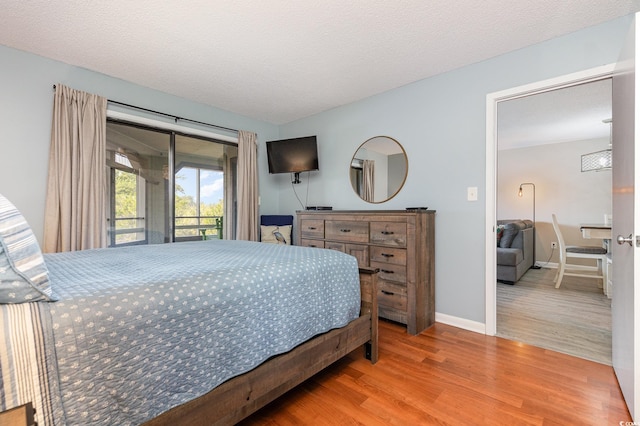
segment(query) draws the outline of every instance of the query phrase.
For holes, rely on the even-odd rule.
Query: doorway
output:
[[[487,172],[486,181],[487,194],[486,215],[486,274],[485,278],[486,284],[486,306],[485,333],[491,335],[497,335],[497,306],[496,269],[495,226],[497,218],[497,202],[498,196],[497,187],[498,127],[498,106],[500,102],[522,98],[533,95],[611,78],[614,65],[608,65],[527,85],[508,89],[504,91],[487,94],[487,101],[486,168]]]

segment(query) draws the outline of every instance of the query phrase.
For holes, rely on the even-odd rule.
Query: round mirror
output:
[[[382,203],[394,197],[401,189],[406,179],[408,167],[408,162],[406,153],[401,145],[395,139],[385,136],[376,136],[364,142],[356,151],[351,161],[350,170],[350,178],[353,189],[360,198],[371,203]]]

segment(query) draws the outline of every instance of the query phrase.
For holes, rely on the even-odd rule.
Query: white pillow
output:
[[[261,225],[261,241],[265,243],[270,243],[291,245],[291,225],[278,226],[274,225],[273,226],[267,225]]]

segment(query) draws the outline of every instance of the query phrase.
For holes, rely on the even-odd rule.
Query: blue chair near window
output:
[[[260,226],[286,226],[291,225],[291,244],[293,244],[293,227],[294,215],[260,215]]]

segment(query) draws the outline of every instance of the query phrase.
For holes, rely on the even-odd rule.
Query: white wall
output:
[[[611,214],[611,171],[593,172],[581,172],[581,155],[609,148],[609,142],[607,138],[569,142],[498,151],[497,198],[497,219],[532,219],[533,209],[533,191],[531,186],[524,186],[522,199],[517,194],[520,183],[527,182],[535,183],[536,189],[536,260],[540,262],[558,262],[557,249],[551,257],[551,241],[557,241],[551,222],[551,214],[556,213],[566,243],[573,245],[601,245],[600,240],[584,240],[578,226],[583,223],[603,223],[604,214]]]
[[[257,132],[259,142],[264,145],[264,141],[277,138],[279,130],[277,126],[190,101],[111,77],[6,47],[0,45],[0,59],[2,74],[0,81],[0,129],[2,137],[0,144],[0,192],[17,206],[26,218],[40,242],[43,234],[44,212],[53,101],[53,85],[59,83],[77,89],[101,95],[114,100],[199,121],[211,123],[226,127]],[[272,195],[273,188],[267,185],[261,189],[262,208],[267,212],[276,213],[278,208],[277,196]],[[265,181],[267,176],[264,150],[259,161],[264,162],[260,171],[260,181]]]
[[[427,206],[436,210],[436,309],[438,313],[481,323],[485,320],[485,146],[486,94],[615,62],[617,58],[631,20],[629,16],[411,84],[370,98],[282,126],[282,138],[315,133],[319,140],[320,171],[310,177],[310,204],[325,204],[341,209],[403,209],[409,206]],[[385,203],[372,205],[360,200],[351,189],[348,176],[348,166],[353,153],[362,142],[376,135],[387,135],[397,140],[404,146],[409,160],[408,177],[404,187],[396,197]],[[299,208],[289,186],[279,185],[281,212],[292,212]],[[473,203],[465,200],[468,186],[478,186],[479,200]]]

